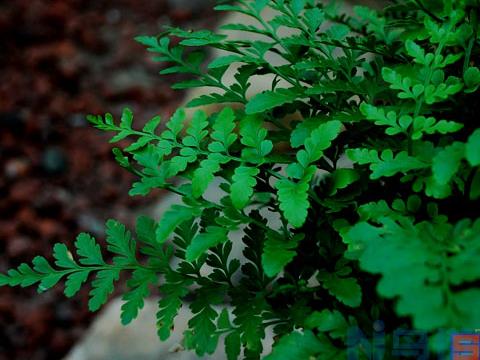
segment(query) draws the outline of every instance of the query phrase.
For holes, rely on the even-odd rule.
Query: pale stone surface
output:
[[[181,344],[182,334],[192,313],[186,307],[182,308],[175,322],[175,330],[167,341],[161,342],[157,336],[155,323],[158,299],[149,299],[145,302],[145,306],[137,319],[127,326],[120,325],[120,309],[122,301],[118,298],[110,302],[106,307],[97,317],[85,336],[64,360],[193,360],[202,359],[221,360],[225,359],[220,345],[215,355],[200,358],[190,351],[183,350]]]
[[[175,329],[167,341],[161,343],[156,333],[156,316],[158,299],[147,299],[144,308],[140,313],[137,319],[127,326],[120,325],[120,310],[122,302],[120,298],[116,298],[106,305],[105,309],[99,314],[85,336],[63,360],[201,360],[225,360],[226,356],[221,338],[216,352],[210,356],[198,357],[195,353],[182,349],[182,335],[192,314],[187,306],[183,306],[175,320]],[[264,343],[265,354],[272,348],[273,338],[271,331],[267,331],[266,339]],[[218,311],[224,307],[215,307]]]

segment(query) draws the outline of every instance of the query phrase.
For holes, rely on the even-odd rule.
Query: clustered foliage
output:
[[[184,346],[200,355],[214,352],[220,337],[224,338],[228,359],[259,359],[267,327],[272,328],[277,340],[267,359],[346,359],[347,328],[355,326],[370,334],[374,320],[383,319],[387,333],[400,326],[428,332],[430,350],[441,355],[449,350],[448,331],[480,327],[480,204],[480,128],[478,124],[480,79],[478,25],[479,2],[472,0],[397,0],[379,11],[357,6],[353,17],[340,14],[338,7],[313,0],[239,0],[236,5],[219,4],[216,10],[240,12],[257,20],[259,26],[228,24],[225,29],[256,33],[260,40],[236,40],[208,31],[186,31],[172,27],[159,36],[137,37],[159,61],[169,63],[160,73],[193,74],[193,79],[174,84],[175,89],[210,87],[219,90],[192,100],[187,107],[226,103],[222,110],[210,115],[199,109],[190,120],[180,108],[159,131],[160,117],[152,118],[141,131],[132,127],[132,111],[125,109],[118,123],[109,115],[88,117],[95,128],[116,133],[111,142],[129,138],[133,140],[127,148],[113,150],[119,164],[139,176],[129,194],[144,195],[159,187],[180,194],[183,202],[172,206],[159,221],[140,216],[134,236],[119,222],[110,219],[106,224],[107,250],[114,255],[112,263],[105,262],[96,240],[88,234],[79,234],[74,255],[61,243],[54,246],[52,262],[37,256],[31,265],[23,264],[0,277],[0,285],[38,285],[41,292],[65,278],[65,294],[72,297],[92,274],[90,308],[93,312],[104,304],[121,272],[129,273],[128,290],[123,296],[122,321],[125,325],[136,317],[151,289],[159,286],[158,335],[163,341],[170,336],[176,315],[188,294],[193,315],[184,336]],[[246,94],[253,76],[271,75],[270,89],[249,98]],[[220,179],[221,201],[215,202],[203,196],[215,179]],[[232,233],[242,231],[244,260],[233,257],[232,248],[239,246]],[[203,50],[209,47],[227,51],[204,66]],[[224,85],[223,76],[236,63],[235,84]],[[277,16],[268,22],[261,15],[266,6],[276,10]],[[265,58],[270,52],[282,59],[282,65],[274,65]],[[281,35],[281,28],[290,28],[288,35]]]

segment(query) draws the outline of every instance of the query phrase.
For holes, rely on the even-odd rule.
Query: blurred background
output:
[[[159,192],[148,198],[129,198],[127,193],[133,178],[113,161],[108,136],[88,126],[85,120],[85,114],[111,112],[118,118],[123,106],[129,106],[140,123],[157,114],[169,116],[181,102],[183,95],[170,89],[169,84],[174,79],[157,75],[162,64],[153,63],[144,49],[132,39],[138,34],[157,34],[163,25],[177,25],[186,28],[213,28],[216,20],[209,0],[0,0],[0,272],[40,255],[50,258],[53,243],[64,242],[70,246],[79,232],[86,231],[102,238],[104,220],[113,217],[131,226],[137,212],[159,198]],[[61,285],[39,296],[34,288],[22,289],[0,288],[0,360],[24,359],[33,360],[62,358],[82,336],[94,315],[87,311],[88,288],[69,301],[63,294]]]

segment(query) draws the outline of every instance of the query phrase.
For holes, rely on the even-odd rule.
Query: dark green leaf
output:
[[[179,205],[172,205],[172,207],[168,210],[165,213],[158,224],[156,231],[156,240],[160,243],[164,243],[177,227],[184,222],[189,220],[195,216],[199,215],[199,210],[195,208],[188,207]]]
[[[186,250],[186,257],[187,261],[193,261],[197,259],[203,254],[210,248],[215,246],[228,240],[227,233],[228,235],[227,229],[215,226],[208,226],[205,232],[197,234],[192,240],[192,241],[188,246]]]
[[[255,95],[247,104],[245,109],[247,114],[254,114],[264,112],[268,110],[272,109],[278,106],[295,101],[299,97],[301,97],[301,93],[293,89],[279,89],[275,91],[266,91],[260,94]]]

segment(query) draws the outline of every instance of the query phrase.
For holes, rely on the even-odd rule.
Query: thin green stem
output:
[[[413,124],[415,120],[420,114],[423,105],[425,100],[425,91],[430,84],[433,73],[434,67],[434,63],[426,66],[427,73],[425,78],[424,85],[424,92],[416,102],[416,104],[413,116],[413,122],[410,126],[408,132],[408,153],[411,157],[413,154],[413,141],[412,137],[414,128]],[[436,59],[441,53],[445,44],[445,39],[441,40],[435,52],[434,59]],[[447,33],[451,30],[451,25],[448,29]]]

